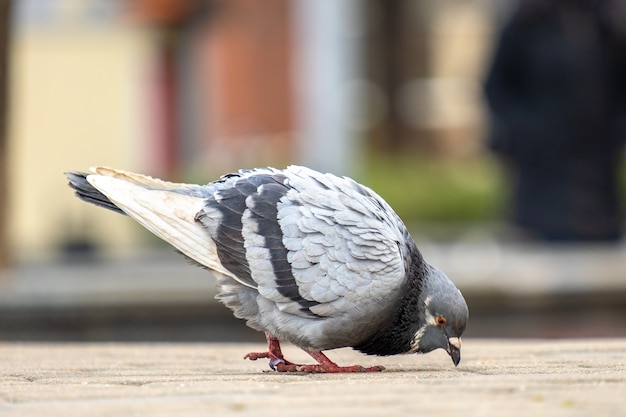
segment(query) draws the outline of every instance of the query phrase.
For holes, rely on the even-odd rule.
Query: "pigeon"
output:
[[[446,350],[456,367],[460,361],[461,338],[468,320],[468,307],[461,293],[444,273],[426,262],[399,216],[377,193],[353,180],[299,166],[290,166],[285,169],[265,168],[241,170],[204,185],[167,182],[148,176],[105,167],[91,168],[90,173],[74,171],[64,173],[77,196],[84,201],[127,215],[189,258],[215,274],[219,300],[250,327],[265,334],[269,350],[249,353],[243,358],[253,360],[265,358],[273,371],[317,373],[374,372],[385,370],[383,366],[338,366],[322,352],[348,346],[365,354],[383,356],[412,353],[426,353],[440,348]],[[290,342],[310,355],[317,364],[298,364],[285,359],[279,342]]]

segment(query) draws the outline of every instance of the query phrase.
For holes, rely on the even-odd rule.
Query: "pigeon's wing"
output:
[[[347,178],[341,178],[300,167],[290,167],[290,171],[300,180],[292,180],[294,187],[303,191],[293,193],[290,199],[280,206],[279,219],[284,235],[284,243],[293,275],[302,296],[317,303],[308,309],[317,316],[335,316],[369,304],[384,303],[406,280],[406,239],[410,239],[404,225],[389,205],[371,190]],[[318,187],[309,192],[307,184],[312,181],[319,183]]]
[[[289,167],[286,171],[268,170],[247,171],[223,180],[219,190],[206,200],[201,214],[196,217],[206,228],[215,241],[219,257],[224,266],[245,282],[254,282],[260,294],[265,298],[274,302],[282,311],[307,317],[325,317],[339,315],[368,302],[381,302],[403,283],[405,278],[404,245],[404,227],[391,208],[372,191],[348,179],[320,173],[301,167]]]
[[[93,175],[86,175],[87,181],[120,209],[149,230],[200,264],[232,278],[245,286],[257,289],[261,296],[275,303],[283,311],[307,317],[328,317],[340,315],[365,303],[382,302],[404,283],[407,233],[402,223],[389,206],[371,190],[350,180],[294,166],[282,171],[270,168],[239,172],[203,186],[171,183],[145,176],[107,168],[96,168]]]
[[[229,276],[245,285],[253,287],[254,284],[241,279],[222,264],[218,256],[215,244],[196,217],[204,205],[205,197],[212,191],[207,187],[198,185],[166,182],[151,177],[108,168],[91,168],[92,174],[85,176],[87,182],[110,200],[114,205],[150,231],[173,246],[181,252],[198,263],[216,271]]]

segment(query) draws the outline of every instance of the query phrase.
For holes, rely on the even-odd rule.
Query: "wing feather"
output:
[[[240,280],[222,265],[217,256],[215,245],[205,229],[195,218],[196,214],[203,208],[204,202],[203,198],[169,190],[169,186],[185,190],[199,187],[164,182],[144,176],[101,168],[93,169],[98,174],[86,176],[88,181],[128,215],[154,234],[170,244],[187,256],[197,262],[209,268],[238,280]],[[242,281],[243,285],[251,285]]]
[[[359,190],[351,180],[328,176],[298,167],[286,170],[292,190],[277,204],[277,218],[283,234],[282,243],[287,250],[289,263],[301,297],[316,302],[309,310],[319,316],[337,316],[357,307],[363,302],[382,302],[388,294],[401,286],[406,276],[404,257],[398,242],[403,239],[404,225],[384,202],[372,201],[379,198],[372,190]],[[281,293],[274,293],[275,301],[286,303]]]

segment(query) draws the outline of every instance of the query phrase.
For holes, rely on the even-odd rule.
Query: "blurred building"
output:
[[[288,0],[25,0],[16,3],[12,70],[10,198],[11,234],[18,257],[52,250],[61,246],[77,248],[92,244],[122,250],[139,245],[147,236],[124,218],[94,209],[74,199],[62,176],[62,171],[104,164],[175,179],[205,180],[222,172],[242,167],[299,163],[341,174],[353,174],[365,149],[403,151],[421,149],[458,155],[476,152],[482,139],[483,119],[479,82],[500,16],[510,2],[487,0],[392,0],[386,1],[364,0],[328,1]]]
[[[95,243],[115,242],[127,247],[137,241],[137,233],[124,222],[107,215],[95,216],[71,196],[62,173],[69,169],[80,169],[96,164],[106,164],[138,169],[153,156],[146,154],[146,142],[149,136],[148,86],[152,73],[153,42],[148,32],[129,25],[123,20],[122,1],[45,1],[29,0],[14,3],[14,31],[11,61],[11,109],[9,159],[10,163],[9,173],[10,191],[9,200],[10,232],[16,258],[49,251],[69,240],[95,239]]]

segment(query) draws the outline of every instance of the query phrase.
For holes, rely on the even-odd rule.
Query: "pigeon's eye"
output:
[[[437,325],[443,327],[447,324],[447,322],[445,318],[441,316],[438,316],[437,319]]]

